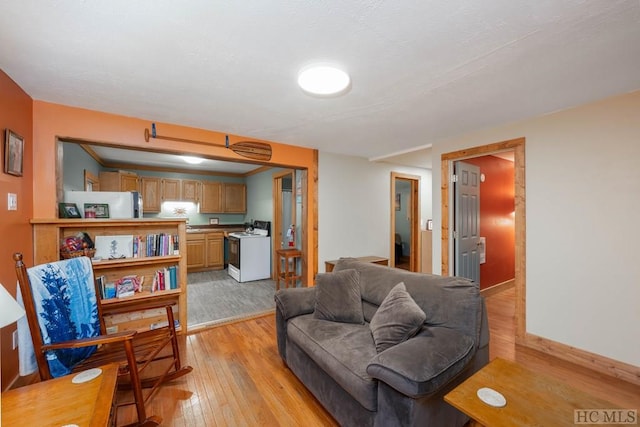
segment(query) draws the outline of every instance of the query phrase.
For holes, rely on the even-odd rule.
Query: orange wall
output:
[[[16,276],[12,256],[14,252],[22,252],[29,263],[33,259],[30,219],[32,215],[32,206],[33,192],[32,188],[33,170],[31,162],[33,150],[32,123],[32,114],[33,102],[31,98],[0,69],[0,126],[2,141],[2,160],[0,168],[4,171],[4,151],[5,129],[10,129],[24,138],[23,173],[22,178],[0,172],[0,234],[2,242],[0,246],[0,281],[12,295],[16,296]],[[17,351],[12,351],[12,333],[17,328],[14,324],[2,329],[0,334],[1,360],[1,387],[3,391],[18,376],[18,364]],[[18,211],[7,211],[7,193],[16,193],[18,198]]]
[[[57,214],[55,161],[56,155],[56,137],[69,137],[114,144],[127,147],[163,149],[178,153],[190,153],[207,155],[226,160],[248,161],[227,148],[180,142],[152,139],[146,143],[144,139],[144,130],[151,127],[151,121],[82,109],[39,101],[34,101],[33,115],[34,129],[33,133],[35,152],[33,169],[35,171],[33,184],[38,190],[33,202],[34,206],[33,214],[34,218],[55,218]],[[313,216],[316,210],[317,179],[317,150],[266,141],[272,145],[272,160],[268,163],[277,166],[286,166],[304,169],[308,169],[307,204],[305,211],[307,215],[307,243],[305,249],[309,265],[306,283],[313,284],[314,267],[317,263],[317,246]],[[224,144],[226,134],[171,124],[156,122],[157,134],[162,135]],[[235,135],[229,135],[231,144],[237,141],[251,139]]]
[[[515,250],[514,207],[514,166],[513,162],[492,156],[483,156],[478,158],[466,159],[465,162],[479,166],[481,173],[485,175],[485,179],[480,188],[480,236],[486,237],[486,262],[480,265],[480,288],[483,289],[513,279],[515,275]]]

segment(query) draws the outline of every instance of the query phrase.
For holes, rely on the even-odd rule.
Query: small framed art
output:
[[[104,204],[84,203],[84,210],[85,218],[109,218],[109,204]]]
[[[80,211],[75,203],[59,203],[59,218],[82,218]]]
[[[23,176],[24,138],[9,129],[5,129],[4,166],[4,172],[11,175],[19,176]]]

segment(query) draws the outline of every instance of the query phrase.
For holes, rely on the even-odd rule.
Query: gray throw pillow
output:
[[[379,353],[410,338],[420,330],[426,318],[425,313],[416,303],[407,291],[404,283],[400,281],[389,293],[385,298],[371,320],[370,326],[376,347],[376,351]]]
[[[348,269],[335,272],[318,274],[316,278],[316,301],[314,314],[314,318],[338,322],[364,324],[364,319],[361,299],[360,278],[360,273],[354,269]]]

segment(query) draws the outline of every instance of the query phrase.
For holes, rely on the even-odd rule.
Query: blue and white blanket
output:
[[[92,266],[89,257],[80,257],[31,267],[27,270],[33,294],[35,307],[44,344],[91,337],[100,336],[100,323],[98,318],[97,303]],[[53,377],[69,374],[74,365],[86,358],[96,351],[96,346],[82,348],[54,350],[46,353],[50,371]],[[26,345],[30,338],[27,322],[25,318],[17,323],[20,342],[20,374],[25,375],[36,370],[33,345]]]

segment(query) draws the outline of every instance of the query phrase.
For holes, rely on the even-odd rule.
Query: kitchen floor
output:
[[[193,273],[188,274],[187,289],[188,327],[191,328],[209,325],[251,316],[275,309],[274,295],[276,283],[272,280],[261,280],[239,283],[229,276],[226,270],[218,270]]]

